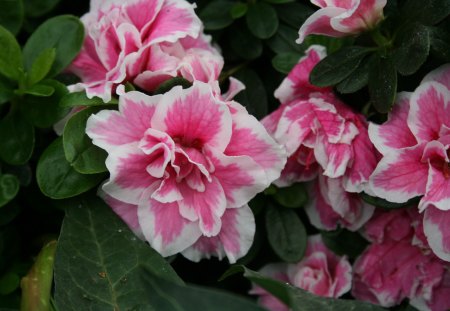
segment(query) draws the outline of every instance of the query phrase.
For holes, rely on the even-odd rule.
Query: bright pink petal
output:
[[[450,211],[450,176],[446,176],[444,172],[436,168],[430,164],[429,168],[428,181],[426,185],[426,191],[424,196],[419,203],[419,210],[423,211],[428,207],[433,206],[441,210],[446,211]],[[448,161],[442,164],[447,166],[448,171]]]
[[[424,219],[423,224],[425,234],[429,245],[435,254],[441,259],[446,261],[450,261],[450,211],[444,211],[436,208],[430,205],[425,211]]]
[[[387,2],[387,0],[362,0],[358,1],[353,1],[353,7],[350,8],[344,13],[331,19],[331,24],[334,29],[341,32],[348,33],[355,33],[359,32],[372,28],[382,19],[383,15],[383,9]]]
[[[351,145],[345,144],[335,144],[329,143],[326,138],[327,137],[322,136],[318,138],[319,142],[314,150],[315,157],[317,161],[321,166],[324,170],[324,175],[332,178],[336,178],[344,175],[347,168],[354,155],[352,150]]]
[[[420,144],[413,147],[392,151],[382,158],[371,177],[369,182],[371,190],[378,196],[392,202],[400,203],[405,202],[411,198],[425,194],[429,168],[427,163],[422,162],[422,155],[425,145]]]
[[[425,76],[421,83],[430,82],[435,81],[433,82],[438,82],[450,89],[450,64],[445,64],[431,72]]]
[[[314,13],[304,22],[299,31],[299,37],[295,42],[300,44],[304,41],[305,37],[310,34],[321,34],[336,37],[341,37],[347,34],[334,29],[331,25],[331,19],[345,12],[346,10],[341,8],[331,7],[326,8],[320,9]]]
[[[159,13],[164,2],[163,0],[155,0],[151,1],[145,0],[134,0],[130,1],[127,1],[124,7],[127,16],[133,25],[140,31],[144,29],[147,25],[153,22],[157,15]]]
[[[289,186],[296,182],[301,182],[308,181],[312,180],[317,177],[318,173],[321,172],[320,167],[314,158],[313,149],[302,146],[293,154],[289,157],[279,179],[275,181],[275,184],[280,187],[284,187]]]

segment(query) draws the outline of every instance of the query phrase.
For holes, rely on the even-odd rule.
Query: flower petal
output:
[[[419,210],[422,211],[431,206],[433,206],[443,211],[450,211],[450,180],[449,176],[445,176],[444,172],[436,168],[430,163],[429,168],[428,181],[426,185],[426,191],[424,196],[419,203]],[[448,165],[448,163],[444,163],[443,165]]]
[[[435,254],[441,259],[450,262],[450,211],[444,211],[436,208],[430,205],[425,211],[423,223],[424,231],[429,245]]]
[[[427,82],[432,82],[432,81],[441,83],[445,86],[450,89],[450,64],[444,64],[426,75],[422,81],[421,84]]]
[[[296,41],[296,43],[301,44],[304,40],[307,35],[312,34],[321,34],[336,37],[341,37],[347,34],[334,29],[331,25],[331,19],[347,11],[342,8],[330,7],[326,7],[317,11],[310,16],[308,18],[302,25],[299,31],[299,37]]]

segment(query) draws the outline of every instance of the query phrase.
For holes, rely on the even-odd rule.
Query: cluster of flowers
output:
[[[106,164],[111,176],[103,185],[100,194],[136,233],[164,256],[180,253],[194,262],[209,256],[227,257],[231,263],[246,254],[253,241],[255,227],[254,216],[246,203],[273,182],[281,188],[297,182],[307,182],[311,200],[305,208],[311,224],[321,230],[332,230],[341,227],[360,232],[372,243],[352,266],[346,257],[339,257],[326,248],[319,235],[310,236],[305,258],[297,264],[272,264],[262,269],[263,273],[323,296],[338,297],[351,290],[353,297],[386,306],[394,306],[407,297],[419,310],[445,310],[449,308],[450,282],[450,98],[450,66],[443,66],[428,75],[413,93],[401,93],[388,121],[381,125],[369,124],[364,116],[354,111],[339,99],[330,88],[319,88],[308,83],[311,70],[327,54],[322,46],[312,46],[274,93],[282,105],[260,123],[231,98],[244,87],[239,81],[231,78],[229,92],[222,93],[217,82],[224,63],[221,55],[202,31],[202,25],[190,4],[183,0],[92,0],[91,11],[82,18],[87,34],[82,51],[69,69],[83,81],[70,87],[72,91],[84,90],[90,98],[97,96],[108,102],[112,96],[119,96],[118,110],[103,110],[89,118],[86,131],[95,144],[108,152]],[[300,29],[300,43],[310,32],[337,36],[353,34],[376,24],[382,16],[386,0],[349,1],[331,0],[313,0],[321,9],[311,16]],[[358,194],[364,191],[392,202],[406,202],[413,197],[422,196],[418,207],[382,213],[363,201]],[[177,86],[163,94],[151,95],[161,83],[174,77],[182,77],[193,84],[187,89]],[[261,295],[260,302],[271,310],[286,310],[285,306],[256,286],[251,292]],[[131,83],[147,93],[136,91],[125,92],[125,83]]]

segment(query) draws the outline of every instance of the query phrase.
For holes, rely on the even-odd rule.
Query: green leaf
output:
[[[404,75],[410,75],[416,72],[426,60],[428,56],[430,48],[430,35],[426,26],[419,24],[414,24],[406,30],[402,32],[396,44],[398,46],[394,51],[394,59],[398,72]]]
[[[275,296],[288,306],[290,307],[292,311],[337,311],[384,311],[385,309],[369,303],[353,300],[336,299],[317,296],[304,290],[279,281],[268,278],[243,266],[232,266],[224,275],[222,279],[237,273],[244,272],[244,276],[248,279]]]
[[[63,84],[55,80],[44,80],[37,85],[48,87],[54,90],[51,96],[45,97],[31,96],[29,95],[25,96],[23,101],[20,107],[23,114],[27,119],[30,122],[35,126],[41,128],[46,128],[50,127],[66,116],[70,109],[58,105],[61,100],[68,92],[67,87]]]
[[[442,28],[433,27],[429,27],[430,34],[430,38],[431,50],[432,55],[444,62],[450,63],[450,32],[446,31]],[[450,22],[446,24],[450,26]]]
[[[26,43],[23,51],[26,70],[30,70],[39,57],[45,50],[55,48],[56,51],[55,60],[47,76],[51,77],[61,72],[64,68],[68,66],[77,55],[80,50],[84,40],[84,26],[77,17],[68,15],[62,15],[47,20],[37,28],[35,32],[31,36]]]
[[[19,206],[16,202],[13,201],[8,204],[0,208],[0,226],[4,226],[6,225],[15,219],[20,212],[20,210],[21,210]],[[0,239],[1,241],[1,237],[0,235]],[[1,242],[0,240],[0,244],[1,246]]]
[[[28,85],[33,85],[38,82],[45,78],[45,77],[49,72],[55,60],[56,55],[56,51],[54,48],[50,48],[44,50],[37,58],[33,64],[27,78]]]
[[[251,33],[255,35],[256,37],[261,39],[265,39],[269,38],[275,34],[279,26],[279,22],[277,14],[274,8],[270,5],[261,2],[257,2],[257,3],[250,5],[247,13],[246,18],[247,25]]]
[[[235,100],[247,108],[248,112],[253,115],[257,118],[260,119],[267,115],[268,109],[268,104],[267,93],[263,83],[259,76],[253,70],[249,69],[242,69],[233,76],[239,80],[246,85],[246,89],[242,91],[236,95]]]
[[[337,38],[331,37],[323,35],[312,35],[308,35],[305,39],[302,45],[306,47],[309,47],[313,45],[320,45],[325,47],[328,54],[331,54],[341,49],[342,47],[352,45],[355,39],[351,37]]]
[[[13,35],[7,30],[1,26],[0,27],[0,74],[2,74],[6,77],[13,80],[17,81],[19,78],[23,67],[22,62],[22,56],[21,49],[18,43]]]
[[[39,17],[51,11],[60,1],[61,0],[24,0],[25,2],[25,7],[27,16],[34,17]]]
[[[359,65],[362,60],[372,49],[358,46],[352,46],[350,47],[345,47],[329,55],[318,63],[311,72],[310,77],[311,84],[321,87],[331,86],[340,82],[350,75]]]
[[[292,208],[298,208],[304,206],[308,201],[308,194],[304,184],[300,183],[296,183],[291,186],[277,189],[274,195],[274,199],[281,205],[285,207]]]
[[[276,55],[272,60],[272,64],[275,69],[280,72],[286,74],[288,74],[298,62],[301,57],[301,54],[297,53],[283,53]]]
[[[47,85],[39,84],[35,84],[30,88],[24,91],[25,94],[31,95],[39,97],[48,97],[52,95],[55,91],[56,90],[52,87]]]
[[[295,41],[298,37],[298,30],[288,26],[280,25],[276,34],[267,41],[267,43],[272,51],[277,54],[286,53],[302,53],[306,50],[303,45],[296,44]]]
[[[17,165],[25,164],[31,157],[34,147],[35,140],[34,127],[16,111],[13,111],[0,121],[0,158],[8,164]]]
[[[2,207],[12,200],[17,194],[20,188],[20,184],[18,179],[16,176],[8,174],[3,174],[5,175],[0,175],[0,207]]]
[[[370,66],[369,79],[369,90],[371,102],[376,110],[381,113],[386,113],[390,111],[394,103],[397,90],[397,77],[396,68],[391,58],[382,58],[378,56]]]
[[[304,226],[297,214],[293,210],[280,208],[269,206],[266,211],[266,226],[269,243],[277,255],[285,262],[296,262],[302,259],[306,250],[307,242],[307,234]]]
[[[261,40],[252,35],[247,28],[243,27],[237,27],[232,30],[229,38],[231,47],[236,54],[242,58],[248,60],[255,59],[261,56],[263,50],[263,46]]]
[[[295,1],[296,0],[263,0],[266,2],[274,4],[278,4],[291,3]]]
[[[105,163],[107,155],[106,151],[92,144],[91,139],[86,134],[86,126],[87,120],[92,114],[102,110],[98,107],[91,107],[81,110],[72,116],[64,127],[63,140],[65,156],[67,160],[74,169],[80,173],[87,174],[94,174],[108,171],[107,170]]]
[[[4,27],[10,31],[14,36],[18,33],[21,27],[23,22],[24,12],[23,4],[22,0],[0,0],[0,25]]]
[[[76,196],[89,190],[98,185],[101,181],[105,179],[105,175],[103,174],[87,175],[81,174],[74,170],[65,158],[63,146],[62,138],[58,138],[44,151],[39,160],[37,167],[36,176],[39,187],[44,195],[54,199],[62,199]]]
[[[87,97],[86,92],[82,91],[80,92],[68,93],[61,99],[60,104],[61,107],[67,107],[90,106],[100,106],[105,105],[105,104],[102,99],[98,97],[94,97],[91,99]],[[111,101],[106,104],[117,104],[118,101],[116,99],[112,99]]]
[[[342,94],[354,93],[362,88],[368,84],[369,78],[369,74],[371,63],[375,59],[372,57],[365,57],[361,62],[357,68],[346,78],[342,81],[336,86],[337,90]]]
[[[19,287],[20,283],[20,278],[17,274],[12,272],[8,272],[0,278],[0,295],[7,295],[13,292]]]
[[[188,88],[192,86],[191,82],[181,77],[174,77],[160,84],[158,88],[155,90],[154,94],[163,94],[169,91],[174,87],[179,85],[183,88]]]
[[[56,249],[56,241],[53,241],[46,244],[42,249],[28,274],[22,278],[21,283],[22,294],[21,301],[21,311],[51,311],[50,304],[53,276],[53,269],[54,257]]]
[[[420,197],[416,197],[411,199],[406,202],[402,203],[393,203],[381,198],[371,196],[363,192],[359,194],[362,199],[366,202],[370,204],[381,208],[388,209],[396,209],[400,208],[409,207],[413,205],[417,205],[420,201]]]
[[[206,30],[216,30],[225,28],[233,23],[233,19],[230,13],[234,3],[230,1],[216,0],[210,2],[199,14],[199,16],[203,22]]]
[[[248,5],[249,4],[245,3],[238,2],[233,5],[230,11],[230,14],[233,19],[237,19],[243,16],[247,13],[248,9]]]
[[[298,30],[310,15],[314,13],[314,10],[310,7],[302,3],[292,2],[293,3],[288,3],[277,5],[275,8],[281,21],[292,27],[296,30],[296,37],[293,42],[298,38]]]
[[[346,255],[352,259],[356,258],[362,253],[369,243],[357,232],[353,232],[343,229],[339,229],[334,231],[322,231],[321,233],[322,239],[325,245],[331,250],[335,253],[341,256]]]
[[[450,1],[446,0],[407,0],[401,9],[400,16],[410,22],[415,22],[427,25],[433,25],[438,23],[445,18],[450,14]]]
[[[15,85],[9,80],[5,78],[0,75],[0,105],[1,105],[9,101],[13,98],[14,94]]]
[[[159,278],[181,285],[182,281],[166,261],[146,243],[138,239],[110,208],[97,197],[82,197],[80,205],[67,208],[58,243],[55,260],[55,298],[58,309],[66,311],[93,310],[166,310],[153,308],[146,302],[153,297],[157,297],[165,292],[151,290],[143,284],[141,276],[144,268]]]

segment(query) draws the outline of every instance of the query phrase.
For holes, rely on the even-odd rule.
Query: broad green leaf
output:
[[[21,71],[23,67],[22,62],[22,56],[21,49],[13,34],[6,29],[0,25],[0,73],[8,78],[16,81],[19,79]]]
[[[427,27],[420,24],[414,24],[406,30],[399,34],[400,38],[396,43],[397,47],[394,51],[394,59],[398,72],[404,75],[410,75],[416,72],[426,60],[428,56],[430,48],[430,35]]]
[[[0,121],[0,158],[8,164],[17,165],[25,164],[31,157],[34,147],[35,140],[34,127],[17,111],[13,111],[4,118],[4,119]]]
[[[23,4],[22,0],[0,0],[0,25],[4,27],[10,31],[14,36],[18,33],[22,25],[24,15],[24,11]]]
[[[86,134],[86,123],[88,118],[93,114],[101,110],[99,107],[92,107],[81,110],[72,116],[64,127],[63,140],[65,156],[74,169],[79,172],[85,174],[93,174],[105,172],[107,171],[105,164],[107,153],[102,149],[92,144],[91,139]]]
[[[7,204],[10,201],[16,196],[19,190],[20,186],[19,180],[18,180],[16,176],[8,174],[2,174],[4,175],[0,175],[0,208]]]
[[[32,65],[30,72],[28,74],[27,79],[28,85],[33,85],[38,82],[45,78],[52,66],[55,60],[56,54],[56,50],[53,48],[46,49],[40,54]]]
[[[183,88],[188,88],[192,86],[191,82],[181,77],[175,77],[173,78],[168,80],[160,84],[158,88],[155,90],[154,94],[163,94],[169,91],[174,87],[179,85]]]
[[[7,295],[13,292],[19,287],[20,283],[20,278],[16,273],[12,272],[9,272],[0,277],[0,295]]]
[[[0,75],[0,105],[1,105],[11,100],[14,96],[15,84],[11,81],[5,78]]]
[[[357,232],[353,232],[343,229],[339,229],[334,231],[322,231],[321,233],[322,239],[326,246],[335,253],[341,256],[346,255],[353,259],[357,258],[363,251],[369,243]]]
[[[309,47],[313,45],[320,45],[325,47],[327,54],[331,54],[341,49],[342,47],[352,45],[355,39],[352,37],[336,38],[323,35],[308,35],[302,44],[305,48]]]
[[[21,283],[22,294],[21,303],[21,311],[51,311],[51,302],[50,304],[53,276],[53,269],[54,257],[56,249],[56,241],[52,241],[45,245],[41,250],[36,260],[28,274],[22,278]]]
[[[275,206],[269,206],[266,211],[266,227],[269,243],[276,254],[285,262],[296,262],[302,259],[306,250],[307,242],[307,234],[304,226],[297,214],[293,210],[274,207]]]
[[[272,64],[275,69],[280,72],[286,74],[288,74],[298,62],[301,57],[301,53],[283,53],[276,55],[272,60]]]
[[[246,3],[238,2],[233,5],[230,11],[230,14],[233,19],[237,19],[243,16],[247,13],[248,9],[248,4]]]
[[[26,14],[31,17],[39,17],[51,11],[60,1],[61,0],[24,0],[25,4]]]
[[[281,205],[285,207],[292,208],[298,208],[303,206],[307,203],[308,199],[308,194],[304,184],[300,183],[296,183],[291,186],[277,189],[274,195],[274,199]]]
[[[370,204],[381,208],[388,209],[396,209],[400,208],[409,207],[413,205],[417,205],[420,200],[420,197],[416,197],[411,199],[406,202],[402,203],[393,203],[381,198],[371,196],[363,192],[359,194],[364,201]]]
[[[447,31],[442,28],[433,27],[429,27],[430,34],[430,38],[431,50],[432,55],[444,62],[450,63],[450,28],[447,28]],[[446,25],[448,27],[450,23],[449,21]]]
[[[279,26],[279,22],[277,14],[274,8],[270,5],[261,2],[257,2],[257,3],[250,5],[246,16],[246,22],[249,29],[252,34],[261,39],[265,39],[269,38],[275,34]]]
[[[242,91],[236,95],[235,100],[246,107],[249,113],[260,119],[267,115],[268,108],[268,104],[267,93],[263,83],[259,76],[253,70],[249,69],[243,69],[236,73],[234,76],[239,80],[246,85],[246,89]]]
[[[90,106],[100,106],[105,105],[105,104],[102,99],[98,97],[94,97],[91,99],[86,96],[86,92],[82,91],[80,92],[68,93],[61,99],[60,104],[61,107],[67,107]],[[116,104],[117,100],[116,99],[112,99],[108,104]]]
[[[320,297],[310,293],[304,290],[279,281],[268,278],[243,266],[234,266],[226,272],[222,278],[222,279],[237,273],[243,272],[245,277],[278,298],[284,303],[291,308],[292,311],[375,311],[382,311],[387,310],[369,303],[359,301]]]
[[[361,62],[357,68],[346,78],[344,80],[337,84],[336,89],[342,94],[354,93],[362,88],[368,84],[370,67],[371,63],[375,59],[372,57],[365,57]]]
[[[331,86],[340,82],[350,75],[359,65],[362,60],[371,50],[367,48],[358,46],[353,46],[349,47],[345,47],[329,55],[318,63],[311,72],[310,77],[311,84],[321,87]]]
[[[43,194],[54,199],[62,199],[76,196],[89,190],[98,185],[103,180],[106,178],[104,174],[86,175],[79,173],[73,169],[66,159],[64,153],[62,138],[58,138],[44,151],[39,160],[36,173],[37,182]]]
[[[401,9],[400,16],[410,22],[415,22],[427,25],[434,25],[438,23],[445,18],[449,16],[450,12],[450,1],[446,0],[407,0]]]
[[[369,90],[371,103],[378,112],[382,113],[386,113],[390,111],[394,103],[397,90],[397,75],[396,68],[391,58],[386,58],[376,57],[374,62],[370,65],[369,80]]]
[[[261,56],[263,50],[263,46],[261,40],[252,35],[246,27],[235,27],[233,30],[231,35],[229,39],[231,47],[236,54],[241,57],[248,60],[255,59]]]
[[[69,108],[62,107],[58,104],[64,96],[68,93],[67,87],[63,84],[55,80],[43,80],[38,85],[49,87],[55,91],[49,97],[30,96],[30,95],[25,96],[23,101],[20,107],[23,114],[34,126],[41,128],[46,128],[50,127],[66,116],[69,111]]]
[[[55,59],[48,76],[51,77],[59,73],[72,62],[80,50],[84,39],[84,26],[77,17],[68,15],[62,15],[47,20],[37,28],[35,32],[31,36],[26,43],[23,51],[24,55],[25,68],[29,71],[38,58],[45,50],[55,48],[56,52]]]
[[[281,21],[292,27],[297,30],[296,33],[296,37],[293,42],[298,38],[298,30],[300,27],[306,20],[314,11],[312,8],[302,3],[297,2],[288,3],[282,4],[275,6],[275,8]]]
[[[52,95],[55,91],[56,90],[52,87],[47,85],[40,84],[36,84],[24,91],[25,94],[40,97],[48,97]]]
[[[113,311],[118,310],[152,310],[156,311],[163,310],[154,308],[148,303],[149,299],[162,295],[167,297],[163,291],[155,291],[152,287],[143,285],[142,274],[144,268],[152,273],[155,277],[169,281],[176,285],[181,285],[182,281],[166,261],[146,243],[138,239],[110,208],[97,197],[83,197],[78,206],[71,206],[67,208],[58,243],[55,260],[55,298],[58,309],[66,311],[93,310]]]
[[[234,3],[230,1],[222,0],[214,0],[209,3],[201,12],[200,10],[199,16],[203,22],[206,30],[216,30],[225,28],[233,23],[233,19],[230,13],[232,7],[233,7]]]
[[[271,50],[277,54],[286,53],[303,53],[305,49],[303,45],[300,45],[294,42],[298,37],[298,30],[288,26],[280,25],[276,34],[267,41],[267,43]]]

